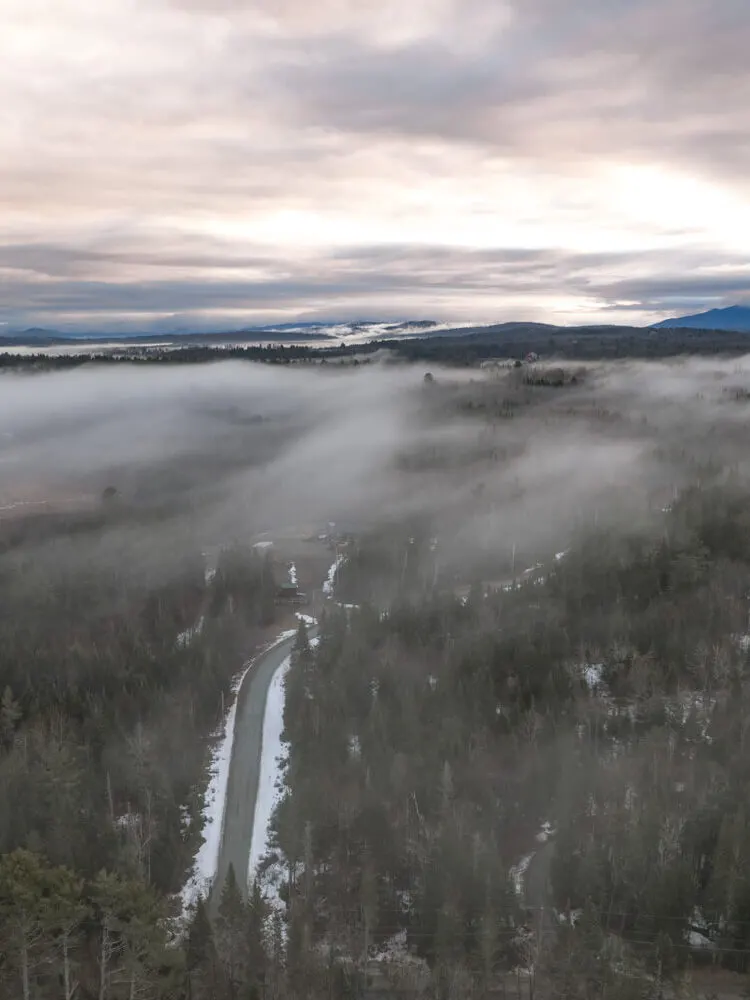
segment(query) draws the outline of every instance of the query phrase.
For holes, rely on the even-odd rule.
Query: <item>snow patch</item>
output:
[[[516,894],[519,898],[523,898],[524,888],[524,880],[525,874],[536,852],[532,852],[521,858],[518,863],[511,868],[509,874],[514,886]]]
[[[186,834],[190,829],[192,825],[192,817],[188,806],[184,804],[180,806],[180,817],[181,831]]]
[[[284,680],[290,666],[291,657],[287,657],[275,671],[268,690],[262,725],[262,744],[258,786],[248,866],[248,884],[254,880],[257,865],[268,850],[269,827],[273,811],[280,797],[282,749],[282,741],[284,702]]]
[[[141,821],[141,816],[139,813],[127,812],[119,816],[115,817],[114,822],[115,827],[122,829],[133,829],[138,827]]]
[[[423,960],[411,954],[408,949],[407,942],[407,930],[403,928],[384,941],[380,947],[371,954],[370,960],[386,964],[407,962],[421,965],[425,964]]]
[[[583,677],[586,684],[591,691],[599,689],[602,685],[602,678],[604,666],[601,662],[596,664],[583,664]]]
[[[691,948],[707,950],[715,950],[718,945],[705,935],[695,930],[691,930],[686,933],[686,938]]]
[[[536,840],[540,843],[545,843],[554,835],[556,831],[553,825],[549,821],[545,821],[541,826],[540,830],[536,836]]]
[[[236,715],[237,698],[235,697],[223,721],[212,735],[217,741],[212,749],[209,767],[209,779],[201,812],[203,841],[195,857],[192,873],[180,894],[183,911],[195,903],[199,896],[207,897],[216,873],[222,832]],[[232,693],[236,696],[247,674],[254,664],[256,658],[246,664],[232,685]],[[292,629],[281,633],[277,638],[257,655],[262,655],[279,643],[296,635],[296,630]]]
[[[191,644],[191,643],[195,637],[201,634],[206,620],[201,616],[192,627],[184,631],[177,636],[176,643],[178,647],[185,647]]]
[[[323,593],[327,596],[332,596],[337,573],[344,559],[344,555],[338,555],[333,563],[329,568],[326,580],[323,583]]]

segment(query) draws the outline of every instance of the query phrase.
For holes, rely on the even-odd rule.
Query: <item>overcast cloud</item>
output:
[[[142,326],[174,313],[227,324],[295,319],[421,316],[445,320],[647,321],[750,299],[750,7],[741,0],[409,0],[256,0],[3,0],[0,31],[0,321],[11,326],[129,323]]]

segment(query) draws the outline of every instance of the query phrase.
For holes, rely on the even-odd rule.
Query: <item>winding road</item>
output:
[[[215,914],[230,864],[233,866],[239,887],[244,896],[247,890],[247,876],[260,774],[263,740],[263,723],[269,688],[276,672],[292,652],[296,637],[292,636],[281,640],[257,657],[246,674],[237,695],[237,709],[217,870],[210,896],[210,910]],[[308,627],[310,639],[316,635],[315,627]]]
[[[248,887],[248,870],[260,777],[263,745],[263,725],[269,689],[275,675],[292,652],[295,635],[280,640],[255,658],[238,691],[234,734],[217,868],[209,900],[209,911],[216,916],[221,891],[232,864],[240,890],[244,897]],[[532,861],[527,876],[526,898],[530,907],[544,906],[549,863],[553,848],[545,844]],[[317,628],[313,626],[307,628],[311,640],[317,633]]]

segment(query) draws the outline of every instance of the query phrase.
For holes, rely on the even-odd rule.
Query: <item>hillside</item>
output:
[[[701,313],[681,317],[671,318],[652,325],[654,329],[686,328],[721,331],[744,332],[750,332],[750,306],[734,305],[729,307],[718,309],[714,309]]]

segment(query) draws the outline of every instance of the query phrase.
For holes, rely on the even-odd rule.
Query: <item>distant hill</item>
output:
[[[750,332],[750,306],[734,305],[729,307],[710,310],[702,313],[668,319],[652,325],[652,329],[662,329],[685,328],[739,332]]]
[[[439,325],[434,320],[409,320],[392,324],[383,321],[360,320],[344,323],[340,322],[306,321],[264,325],[246,326],[237,328],[191,329],[183,324],[179,326],[156,323],[148,330],[110,328],[95,330],[30,328],[0,324],[0,346],[17,346],[40,347],[97,344],[116,342],[135,346],[153,344],[176,344],[195,345],[215,343],[249,343],[299,341],[323,341],[366,336],[379,337],[386,332],[406,335],[431,329]]]

